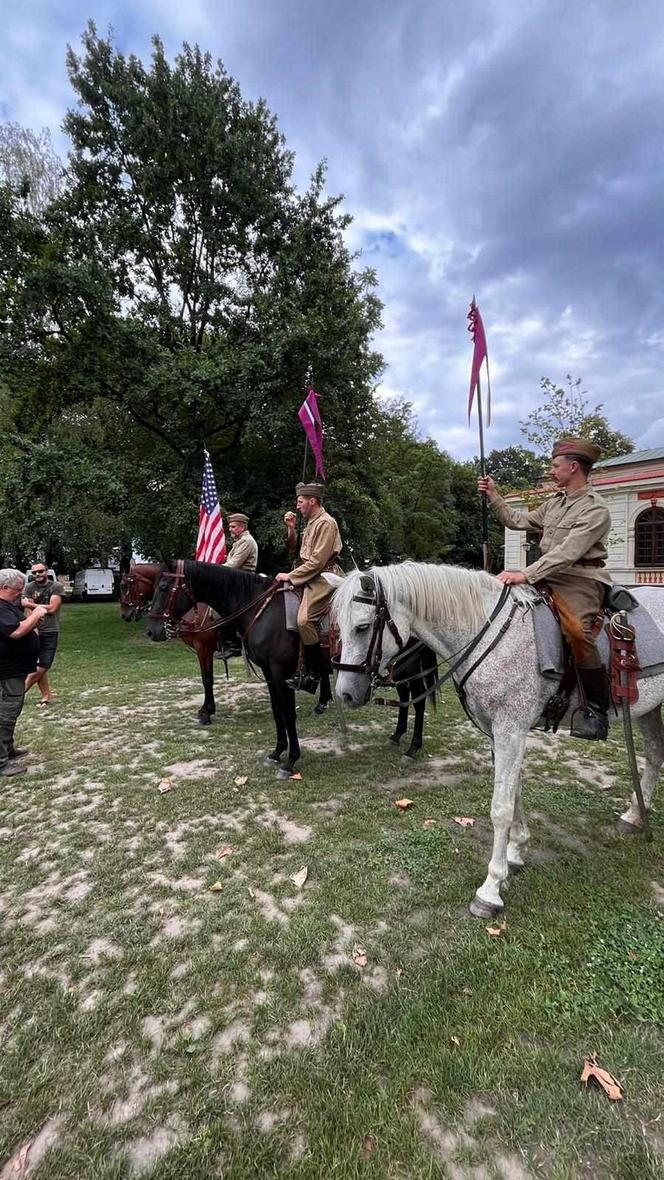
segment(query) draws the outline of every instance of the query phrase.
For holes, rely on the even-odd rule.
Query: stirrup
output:
[[[214,653],[214,658],[223,660],[225,661],[232,658],[238,658],[242,656],[242,650],[241,646],[229,646],[218,649]]]
[[[608,715],[589,704],[585,707],[575,709],[572,715],[570,729],[570,736],[581,739],[592,740],[606,740],[608,736]]]
[[[304,670],[291,677],[286,680],[286,684],[295,691],[304,691],[314,695],[318,691],[319,683],[319,677],[308,671]]]

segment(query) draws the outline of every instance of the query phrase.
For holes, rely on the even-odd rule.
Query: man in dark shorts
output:
[[[48,671],[52,666],[57,648],[59,632],[59,613],[64,595],[63,585],[49,578],[44,562],[36,561],[32,567],[32,580],[29,582],[23,604],[29,611],[36,605],[44,606],[47,610],[39,625],[39,636],[40,646],[36,671],[27,677],[26,684],[26,693],[36,682],[39,687],[41,699],[37,707],[43,707],[52,702],[48,677]]]
[[[27,768],[18,764],[16,760],[29,752],[14,747],[15,727],[24,702],[26,676],[35,670],[40,645],[36,631],[47,609],[42,605],[35,606],[28,617],[24,619],[21,598],[25,584],[25,576],[17,569],[5,568],[0,571],[0,777],[6,777],[26,773]]]

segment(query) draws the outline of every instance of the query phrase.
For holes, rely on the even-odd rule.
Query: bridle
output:
[[[358,673],[367,675],[374,679],[379,678],[383,655],[383,639],[386,626],[392,635],[400,652],[404,649],[404,642],[390,613],[382,583],[376,575],[365,574],[361,576],[360,583],[364,593],[353,596],[352,601],[375,606],[372,632],[365,660],[360,664],[349,664],[336,660],[331,661],[333,668],[337,671]],[[372,591],[366,583],[371,583]]]
[[[173,620],[173,615],[178,594],[181,589],[189,599],[194,608],[196,604],[196,600],[187,582],[184,567],[184,559],[179,559],[176,564],[175,572],[164,570],[159,576],[159,583],[163,577],[172,579],[165,606],[162,612],[148,611],[148,618],[154,620],[163,622],[167,634],[169,638],[175,635],[178,620]]]
[[[382,644],[385,626],[391,631],[400,651],[393,663],[403,654],[404,643],[390,614],[383,588],[378,577],[367,574],[362,576],[361,583],[364,594],[353,596],[352,601],[373,605],[375,609],[373,630],[365,661],[360,664],[348,664],[335,660],[331,660],[334,670],[362,674],[370,676],[372,690],[378,685],[388,684],[395,687],[414,679],[408,676],[403,681],[395,680],[388,674],[387,679],[379,674],[382,661]],[[459,668],[479,645],[510,597],[510,585],[504,584],[499,597],[488,619],[473,638],[458,651],[447,659],[448,668],[418,699],[433,695]],[[509,615],[492,641],[455,685],[456,690],[465,709],[465,684],[472,674],[498,644],[508,629],[517,609],[517,602],[513,601]],[[399,707],[399,703],[373,697],[376,703]],[[373,583],[375,593],[371,595],[364,579]]]
[[[151,585],[151,580],[144,575],[130,571],[122,576],[121,583],[120,606],[124,608],[132,608],[137,618],[148,611],[149,603],[143,599],[140,588],[141,583],[149,589]]]

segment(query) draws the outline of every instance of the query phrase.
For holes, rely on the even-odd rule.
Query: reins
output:
[[[163,613],[149,612],[148,618],[162,620],[174,638],[189,635],[198,635],[213,631],[235,621],[254,607],[259,607],[257,614],[252,618],[245,631],[245,638],[269,603],[272,597],[282,589],[279,583],[273,582],[256,598],[232,612],[215,620],[208,625],[195,628],[183,628],[180,622],[170,622],[178,590],[181,588],[190,598],[194,606],[197,606],[195,595],[186,580],[183,560],[178,560],[175,572],[166,571],[161,575],[174,579]]]
[[[391,618],[384,591],[379,579],[375,577],[374,584],[376,591],[375,597],[367,594],[354,596],[353,601],[372,604],[376,607],[372,635],[365,661],[361,664],[346,664],[340,661],[331,661],[336,671],[347,671],[369,675],[372,680],[372,688],[379,683],[379,672],[382,655],[382,637],[386,626],[391,630],[400,650],[391,667],[411,653],[414,649],[406,649],[396,626]],[[510,595],[510,586],[503,585],[498,601],[487,620],[471,641],[449,657],[447,670],[440,676],[422,693],[409,702],[414,704],[435,694],[443,684],[447,682],[478,646],[504,607]],[[455,687],[463,702],[463,689],[468,679],[500,641],[511,623],[517,608],[516,600],[508,617],[491,643],[467,671]],[[422,678],[423,669],[413,675],[383,683],[396,688]],[[373,703],[396,708],[401,707],[401,703],[384,697],[372,697]],[[441,664],[436,663],[436,672]]]

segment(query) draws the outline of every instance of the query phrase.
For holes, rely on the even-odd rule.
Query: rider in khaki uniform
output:
[[[323,670],[321,649],[316,624],[326,611],[333,589],[321,575],[325,572],[343,573],[336,563],[343,547],[336,520],[322,507],[323,485],[316,483],[296,485],[297,508],[306,523],[301,542],[299,564],[291,571],[277,574],[277,581],[289,582],[298,587],[303,587],[302,599],[298,613],[298,626],[304,649],[304,670],[288,681],[290,687],[315,693]]]
[[[234,540],[225,563],[228,567],[249,572],[255,572],[257,564],[258,550],[257,542],[248,530],[249,517],[245,514],[237,512],[228,516],[229,530]],[[233,632],[230,627],[225,629],[225,637],[220,641],[219,650],[214,653],[216,658],[226,660],[242,655],[242,648],[237,632]]]
[[[249,517],[242,513],[233,513],[228,518],[230,531],[234,541],[226,560],[226,565],[231,568],[243,569],[249,572],[255,572],[257,564],[258,550],[257,542],[248,530]]]
[[[518,512],[511,509],[498,493],[492,477],[479,478],[478,489],[486,492],[493,511],[501,523],[508,528],[539,531],[542,556],[524,571],[504,571],[497,576],[503,583],[512,584],[545,582],[566,604],[581,623],[586,641],[584,657],[577,659],[578,670],[593,715],[584,714],[575,719],[573,736],[604,740],[607,735],[610,698],[605,671],[591,631],[592,623],[602,607],[606,586],[611,584],[611,577],[605,567],[607,554],[606,542],[610,527],[610,515],[606,504],[588,482],[589,471],[600,456],[600,448],[585,438],[562,438],[554,447],[549,477],[559,490],[532,511]]]

